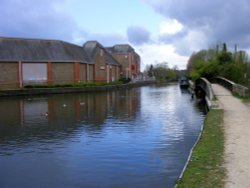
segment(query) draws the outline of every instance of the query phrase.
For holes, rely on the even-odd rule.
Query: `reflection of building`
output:
[[[130,45],[124,44],[122,45],[116,45],[112,47],[106,48],[118,62],[122,65],[122,69],[121,72],[123,77],[134,79],[137,78],[137,77],[140,72],[140,57]]]
[[[0,88],[20,87],[21,89],[24,85],[31,84],[57,84],[68,83],[91,82],[107,82],[119,80],[120,76],[120,65],[98,42],[87,42],[83,47],[69,43],[57,40],[26,39],[8,38],[0,38]]]
[[[138,89],[131,89],[129,90],[124,90],[108,92],[77,94],[55,95],[51,95],[47,97],[39,97],[24,99],[18,98],[14,100],[0,100],[0,121],[1,129],[5,126],[11,127],[9,125],[15,126],[19,125],[24,126],[49,126],[47,125],[63,127],[67,126],[71,127],[77,125],[75,124],[89,125],[91,129],[100,128],[108,117],[115,119],[120,119],[135,118],[139,106],[140,100]]]
[[[20,123],[21,119],[21,108],[22,104],[19,99],[7,99],[5,98],[0,100],[0,130],[1,128],[0,134],[5,132],[1,129],[3,129],[8,126],[10,127],[14,127]]]
[[[119,119],[134,118],[135,118],[137,112],[140,105],[140,97],[138,91],[138,89],[132,89],[128,90],[122,90],[113,92],[109,92],[107,93],[108,109],[109,114],[114,117]]]

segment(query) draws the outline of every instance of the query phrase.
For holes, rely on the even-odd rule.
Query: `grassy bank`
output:
[[[201,187],[206,188],[217,187],[215,188],[224,187],[225,170],[223,166],[224,139],[223,120],[223,110],[214,109],[210,110],[205,120],[204,129],[200,140],[196,146],[193,151],[192,156],[185,172],[181,180],[178,180],[177,185],[178,188],[199,188]]]
[[[240,96],[234,93],[232,93],[234,97],[239,98],[241,101],[242,99],[242,102],[246,103],[250,103],[250,96],[249,95],[247,96],[242,97],[244,96]]]
[[[243,97],[239,98],[243,101],[241,102],[248,103],[249,105],[250,101],[250,97],[249,96],[247,97]]]

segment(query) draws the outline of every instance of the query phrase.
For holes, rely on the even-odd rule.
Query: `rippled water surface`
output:
[[[76,94],[40,96],[21,98],[0,98],[0,188],[25,187],[47,187],[82,187],[87,188],[98,187],[109,188],[113,187],[160,188],[174,187],[176,180],[179,176],[187,159],[190,150],[198,136],[204,117],[203,110],[186,92],[182,92],[177,85],[170,86],[149,86],[127,90],[104,93]]]

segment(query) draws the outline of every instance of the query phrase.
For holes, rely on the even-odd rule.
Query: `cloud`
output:
[[[179,38],[173,41],[172,44],[175,46],[176,52],[177,53],[181,55],[188,56],[190,56],[191,53],[195,51],[200,50],[209,43],[206,35],[205,34],[204,30],[200,29],[196,29],[198,30],[191,30],[187,32],[185,36]]]
[[[1,3],[0,10],[1,14],[0,21],[0,36],[16,37],[39,38],[47,38],[67,40],[69,41],[72,40],[74,33],[78,28],[77,24],[63,8],[64,3],[67,0],[45,0],[41,1],[19,0],[2,0]]]
[[[160,34],[162,35],[164,34],[173,35],[179,32],[183,29],[183,25],[175,19],[171,20],[169,19],[165,21],[160,24]]]
[[[136,26],[131,26],[127,28],[127,35],[129,42],[131,42],[133,44],[137,45],[141,45],[150,41],[150,32],[146,29],[144,27]]]
[[[187,68],[186,67],[186,63],[188,59],[188,56],[183,56],[179,55],[175,52],[175,48],[173,45],[161,43],[153,43],[149,44],[145,44],[140,46],[135,46],[135,50],[141,55],[141,61],[142,65],[141,66],[143,71],[145,69],[147,65],[153,64],[153,65],[164,62],[167,62],[170,68],[171,67],[178,66],[178,68],[183,69]]]
[[[180,1],[172,0],[143,0],[147,3],[154,8],[154,10],[168,19],[175,19],[184,26],[187,30],[186,35],[180,36],[183,38],[175,38],[175,45],[177,41],[187,41],[192,42],[187,38],[194,38],[190,36],[195,36],[200,37],[206,41],[206,43],[202,42],[197,42],[196,38],[196,44],[202,44],[201,46],[197,45],[196,47],[205,48],[209,45],[214,44],[220,42],[226,42],[232,45],[236,43],[240,46],[244,48],[250,48],[250,22],[247,20],[250,16],[250,0],[228,0],[227,2],[220,0],[205,1],[195,0],[185,1],[187,0],[178,0]],[[184,46],[189,44],[183,43]]]

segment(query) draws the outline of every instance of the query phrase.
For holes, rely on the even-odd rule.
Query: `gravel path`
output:
[[[250,187],[250,108],[239,99],[232,96],[230,92],[226,89],[216,84],[212,84],[213,90],[219,101],[221,105],[224,110],[224,117],[225,139],[225,166],[227,170],[227,175],[225,187],[228,188],[246,188]]]

